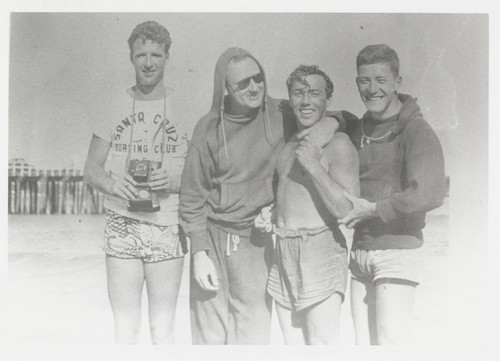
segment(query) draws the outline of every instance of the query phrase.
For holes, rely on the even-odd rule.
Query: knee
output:
[[[338,334],[334,328],[328,329],[324,327],[319,328],[309,324],[307,328],[307,343],[310,345],[334,345],[338,343]]]
[[[174,334],[172,329],[172,332],[163,332],[151,331],[151,336],[152,344],[157,345],[172,345],[175,343],[175,339]]]
[[[170,320],[166,322],[151,322],[150,327],[150,331],[151,339],[153,344],[172,344],[175,342],[174,333],[174,320]]]
[[[377,327],[377,345],[403,345],[408,344],[409,339],[408,334],[409,333],[402,329],[394,330],[389,329],[382,327]]]
[[[336,335],[323,333],[314,332],[314,331],[308,333],[308,342],[306,342],[310,345],[334,345],[338,344],[338,341],[335,336]]]
[[[377,340],[376,344],[379,345],[386,345],[390,346],[393,345],[397,345],[401,343],[389,335],[383,332],[378,332],[377,335]]]
[[[138,341],[140,333],[140,317],[124,317],[120,315],[115,315],[114,323],[115,329],[115,344],[136,344]]]
[[[115,344],[128,345],[136,344],[138,342],[139,338],[139,333],[140,335],[139,329],[120,329],[122,330],[117,330],[115,333]]]

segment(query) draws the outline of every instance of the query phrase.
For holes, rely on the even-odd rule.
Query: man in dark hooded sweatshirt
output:
[[[351,305],[357,344],[403,344],[411,340],[411,328],[416,287],[420,283],[419,270],[422,261],[420,249],[423,243],[422,229],[425,225],[425,213],[442,205],[445,193],[444,160],[439,140],[430,126],[423,118],[415,99],[407,95],[397,93],[403,80],[399,74],[399,60],[395,51],[385,44],[366,46],[357,56],[357,84],[360,95],[368,111],[361,119],[349,124],[347,130],[358,151],[360,160],[360,199],[346,193],[353,205],[352,211],[339,222],[355,229],[351,253],[350,268],[352,276],[351,289]]]
[[[239,48],[229,48],[218,59],[215,70],[213,103],[210,112],[200,119],[192,136],[181,181],[180,216],[182,227],[191,241],[191,292],[190,297],[193,344],[268,344],[270,339],[271,299],[266,293],[268,270],[266,259],[273,242],[253,227],[254,220],[264,206],[268,206],[274,200],[273,177],[277,159],[285,143],[284,138],[293,134],[296,129],[293,113],[286,108],[287,104],[274,99],[267,94],[266,79],[262,66],[249,52]],[[339,122],[326,118],[312,128],[305,141],[311,141],[321,146],[327,144],[334,134]]]

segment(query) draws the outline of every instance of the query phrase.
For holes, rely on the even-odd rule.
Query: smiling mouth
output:
[[[365,99],[368,101],[376,101],[380,100],[384,98],[384,96],[365,96]]]
[[[299,113],[302,115],[307,116],[309,116],[314,113],[314,110],[312,109],[299,109]]]

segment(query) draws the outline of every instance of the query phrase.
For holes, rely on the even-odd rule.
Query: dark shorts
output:
[[[151,223],[122,216],[112,211],[108,211],[103,248],[106,254],[113,257],[125,259],[140,259],[147,263],[151,263],[183,257],[184,254],[180,237],[178,225],[160,226]]]
[[[280,304],[295,311],[300,311],[306,308],[326,299],[336,292],[344,296],[346,287],[348,270],[347,261],[347,250],[344,237],[338,228],[330,228],[325,226],[320,228],[292,230],[275,229],[276,239],[276,246],[274,260],[268,279],[267,292]]]

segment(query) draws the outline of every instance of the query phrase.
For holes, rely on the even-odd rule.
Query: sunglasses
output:
[[[244,90],[248,88],[250,84],[250,81],[253,80],[255,84],[259,84],[263,82],[264,80],[264,76],[261,72],[257,74],[252,76],[244,79],[236,83],[228,82],[235,85],[234,91],[240,91]]]

